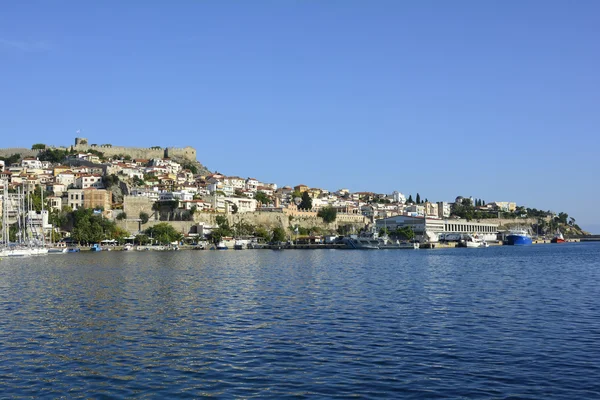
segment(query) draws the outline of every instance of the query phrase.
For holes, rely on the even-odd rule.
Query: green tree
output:
[[[276,227],[273,229],[271,241],[275,243],[285,241],[285,232],[283,228],[281,227]]]
[[[46,145],[41,143],[35,143],[37,144],[33,144],[31,149],[34,150],[42,150],[46,149]]]
[[[0,157],[0,160],[4,161],[7,167],[13,164],[18,163],[21,159],[21,155],[19,152],[8,157]]]
[[[119,220],[123,220],[127,219],[127,214],[125,212],[121,212],[121,213],[117,215],[116,219]]]
[[[54,164],[62,162],[68,156],[70,152],[66,150],[56,149],[46,148],[48,149],[43,150],[38,153],[38,159],[41,161],[47,161]]]
[[[415,203],[414,202],[412,198],[412,195],[409,195],[409,197],[407,201],[408,205],[409,204]]]
[[[567,213],[561,212],[560,212],[557,217],[558,221],[562,224],[566,224],[565,225],[568,223],[568,219],[569,217]]]
[[[414,232],[411,227],[406,226],[401,228],[397,228],[395,232],[395,235],[406,240],[410,240],[414,238]]]
[[[389,235],[389,229],[388,231],[387,227],[386,227],[379,229],[379,234],[380,236],[384,236]]]
[[[307,210],[311,210],[312,208],[312,200],[308,192],[306,191],[302,193],[302,195],[301,202],[298,207],[300,209]]]
[[[416,195],[416,204],[420,204],[421,202],[420,194],[418,192]]]
[[[261,226],[258,226],[254,231],[254,235],[267,241],[270,239],[270,235],[266,228]]]
[[[171,224],[167,223],[159,223],[143,231],[145,234],[155,240],[160,244],[165,245],[176,241],[180,241],[184,236],[176,230]]]
[[[194,163],[190,162],[184,162],[182,165],[182,169],[186,169],[190,171],[192,174],[197,175],[198,173],[198,169],[196,165]]]
[[[317,214],[318,217],[322,218],[325,223],[331,223],[335,221],[337,216],[337,210],[331,206],[327,206],[320,209]]]
[[[257,202],[259,202],[264,205],[269,204],[270,200],[268,196],[263,192],[261,191],[257,191],[254,197]]]
[[[136,242],[141,245],[145,245],[150,243],[150,239],[147,235],[143,234],[139,234],[135,236],[134,243]]]

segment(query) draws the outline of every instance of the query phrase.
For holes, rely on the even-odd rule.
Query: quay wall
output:
[[[331,224],[324,223],[320,217],[312,216],[290,218],[284,214],[279,212],[259,212],[232,214],[213,213],[201,212],[194,214],[193,221],[162,221],[155,219],[154,213],[151,209],[151,203],[144,198],[143,200],[137,199],[133,201],[125,195],[124,208],[124,212],[128,215],[129,219],[119,221],[115,221],[117,225],[133,234],[137,233],[139,229],[143,230],[162,222],[167,222],[176,228],[179,232],[186,233],[190,231],[192,226],[202,223],[216,227],[216,220],[217,216],[226,216],[231,227],[240,222],[257,226],[261,226],[271,230],[276,227],[281,227],[288,233],[290,226],[298,226],[304,228],[310,228],[317,227],[326,230],[334,231],[341,225],[353,225],[360,229],[364,227],[365,223],[359,218],[352,218],[346,221],[343,215],[338,214],[338,218]],[[140,226],[138,216],[141,211],[147,212],[150,216],[149,222]]]

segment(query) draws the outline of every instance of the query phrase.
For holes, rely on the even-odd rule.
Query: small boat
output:
[[[56,248],[49,248],[48,250],[48,254],[66,254],[68,249],[65,247],[58,247]]]
[[[126,251],[132,251],[134,250],[134,246],[132,244],[128,243],[126,245],[125,243],[123,250]]]
[[[387,236],[385,236],[379,239],[379,249],[419,249],[419,243],[415,242],[403,241],[396,240],[394,241],[390,240]]]
[[[78,253],[80,252],[80,248],[78,247],[68,247],[67,249],[67,253]]]
[[[234,250],[244,250],[246,247],[245,243],[241,241],[236,241],[234,244]]]
[[[566,241],[563,236],[559,229],[553,238],[551,239],[551,243],[565,243]]]
[[[90,249],[90,251],[94,252],[98,252],[102,251],[102,246],[101,248],[100,244],[94,244]]]
[[[457,247],[472,248],[485,248],[489,247],[489,244],[484,240],[475,235],[466,235],[466,237],[460,241],[459,242],[457,246]]]
[[[224,242],[220,242],[216,245],[216,249],[219,250],[228,250],[228,248],[225,244]]]

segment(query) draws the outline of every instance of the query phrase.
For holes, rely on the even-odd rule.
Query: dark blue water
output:
[[[521,247],[404,251],[271,251],[119,252],[60,255],[0,262],[0,389],[2,398],[35,397],[110,398],[142,397],[167,398],[211,396],[221,398],[351,397],[368,398],[562,398],[567,399],[600,398],[600,244],[568,244]]]

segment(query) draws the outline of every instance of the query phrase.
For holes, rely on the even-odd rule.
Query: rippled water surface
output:
[[[212,396],[222,398],[348,397],[373,398],[600,398],[600,244],[575,244],[418,251],[266,250],[240,251],[122,252],[82,253],[0,261],[0,391],[3,398],[34,397],[141,397],[164,398]]]

